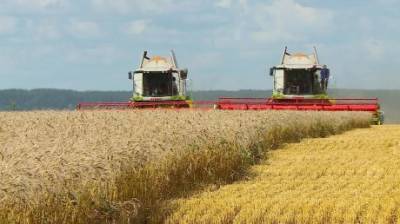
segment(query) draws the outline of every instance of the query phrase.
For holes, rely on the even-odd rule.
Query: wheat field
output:
[[[198,112],[194,111],[181,112],[167,111],[71,112],[43,112],[0,113],[0,141],[2,145],[0,150],[0,200],[5,200],[10,197],[14,200],[29,200],[42,190],[51,191],[64,186],[64,182],[78,182],[83,185],[88,182],[110,180],[127,163],[134,164],[140,166],[151,160],[156,160],[166,154],[191,145],[201,145],[220,138],[231,139],[241,136],[239,142],[244,144],[253,133],[257,126],[262,127],[270,122],[277,122],[273,113]],[[282,113],[282,119],[288,118],[289,114]]]
[[[156,110],[152,111],[95,111],[73,112],[40,111],[34,112],[0,112],[0,221],[11,223],[84,223],[93,222],[116,223],[130,223],[138,213],[136,204],[148,213],[141,218],[147,219],[153,213],[149,207],[164,200],[179,196],[179,192],[188,192],[202,183],[206,184],[228,182],[234,181],[245,173],[248,167],[265,151],[287,141],[296,141],[301,138],[324,136],[342,132],[352,128],[369,126],[370,115],[362,113],[339,113],[256,111],[182,111]],[[127,216],[123,206],[135,204]]]
[[[268,158],[263,164],[252,167],[252,179],[202,193],[186,200],[177,200],[172,203],[176,210],[169,218],[167,223],[400,223],[400,126],[389,126],[376,126],[370,129],[361,129],[348,132],[344,134],[322,139],[307,139],[299,143],[289,144],[279,150],[273,151],[268,154]]]

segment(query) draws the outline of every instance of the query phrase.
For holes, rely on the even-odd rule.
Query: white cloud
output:
[[[372,2],[374,2],[385,5],[389,6],[392,5],[397,4],[400,2],[397,0],[372,0]]]
[[[44,8],[50,7],[59,6],[63,4],[65,0],[12,0],[17,4],[26,7]]]
[[[4,16],[0,16],[0,34],[11,34],[15,32],[16,30],[17,24],[17,20],[13,17]]]
[[[65,49],[65,58],[68,63],[77,64],[96,64],[100,63],[102,64],[111,65],[117,61],[124,57],[122,52],[118,49],[113,46],[103,45],[99,45],[91,48],[79,48],[71,46]]]
[[[138,0],[91,0],[91,4],[94,9],[98,11],[115,11],[120,13],[129,14],[127,13],[134,14],[140,12],[164,12],[169,10],[174,7],[175,3],[171,0],[150,0],[146,1]]]
[[[30,11],[43,10],[47,9],[62,8],[67,6],[68,4],[67,0],[1,0],[0,3],[0,10],[10,12],[15,11],[13,12],[20,11],[18,12]]]
[[[196,1],[150,0],[146,1],[128,0],[0,0],[0,22],[0,35],[4,44],[0,48],[0,63],[9,69],[20,70],[22,60],[27,68],[36,66],[38,70],[29,73],[40,74],[45,66],[51,68],[73,64],[84,65],[66,67],[72,69],[86,66],[100,73],[99,64],[110,65],[111,70],[117,70],[124,63],[130,65],[131,49],[145,49],[160,51],[171,48],[188,55],[181,64],[193,69],[193,80],[200,84],[199,89],[208,88],[208,81],[214,74],[222,80],[232,80],[226,83],[214,84],[214,88],[241,88],[245,86],[256,87],[265,81],[264,68],[266,64],[271,65],[278,63],[282,48],[287,44],[293,51],[310,49],[315,44],[320,52],[321,62],[331,65],[333,73],[341,78],[347,87],[360,86],[359,82],[367,78],[364,73],[378,71],[377,67],[383,71],[378,74],[396,74],[392,65],[399,62],[397,54],[400,50],[400,45],[393,39],[400,35],[398,27],[400,19],[396,10],[400,0],[369,0],[363,5],[343,2],[336,4],[312,4],[315,0],[204,0]],[[121,35],[118,41],[110,41],[106,37],[116,30]],[[252,76],[248,81],[240,82],[244,70]],[[385,85],[387,82],[364,84],[368,86]],[[72,37],[83,38],[78,41],[70,41]],[[232,69],[232,64],[238,64],[237,69]],[[43,45],[49,45],[45,51]],[[349,81],[348,74],[352,77]]]
[[[30,41],[31,40],[39,42],[51,40],[56,40],[62,37],[62,31],[61,33],[59,21],[55,20],[43,19],[25,19],[24,21],[23,34],[20,40],[24,40],[26,37],[25,41],[29,40]]]
[[[188,60],[188,64],[185,66],[189,66],[192,69],[201,70],[205,70],[210,68],[219,66],[222,60],[223,61],[224,60],[224,56],[222,53],[218,52],[202,52],[195,55]]]
[[[62,35],[58,27],[58,25],[56,22],[48,21],[44,21],[37,24],[32,23],[34,22],[30,22],[34,30],[34,38],[37,40],[52,40],[60,38]]]
[[[128,23],[124,29],[125,32],[130,35],[139,35],[143,33],[148,29],[150,25],[150,21],[148,20],[135,20],[137,21],[133,21],[129,23]]]
[[[247,22],[248,28],[253,27],[252,37],[256,40],[261,41],[290,41],[301,40],[314,34],[323,34],[328,32],[333,19],[333,13],[326,9],[315,8],[302,5],[294,0],[275,0],[269,4],[261,4],[251,5],[252,9],[244,16],[251,19]]]
[[[122,32],[131,37],[135,37],[144,42],[153,44],[160,43],[164,45],[169,44],[182,44],[184,40],[183,36],[186,34],[179,31],[173,28],[169,28],[155,24],[150,20],[134,20],[122,26]]]
[[[99,26],[96,22],[90,21],[84,21],[72,20],[69,25],[68,30],[68,32],[75,37],[84,38],[96,37],[102,34],[101,33]]]
[[[230,8],[232,4],[232,0],[217,0],[215,4],[217,7],[226,8]]]
[[[385,51],[385,47],[386,47],[384,43],[378,40],[374,39],[369,39],[363,42],[362,47],[366,52],[366,57],[374,60],[378,60],[383,58]]]
[[[214,47],[225,48],[237,47],[245,50],[259,48],[262,43],[264,47],[267,44],[276,43],[283,44],[290,41],[291,45],[307,42],[315,42],[333,32],[333,21],[335,14],[331,10],[304,5],[299,3],[298,0],[274,0],[266,2],[259,2],[244,0],[235,0],[224,2],[223,0],[216,3],[227,7],[229,4],[228,14],[228,20],[216,20],[212,23],[220,24],[207,32],[211,35],[207,37],[212,43]]]

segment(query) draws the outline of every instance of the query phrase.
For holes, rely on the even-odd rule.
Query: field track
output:
[[[187,200],[179,200],[172,203],[176,210],[169,218],[169,223],[400,223],[400,126],[388,126],[354,130],[341,135],[320,139],[306,139],[300,143],[288,144],[282,149],[270,152],[269,157],[264,164],[256,166],[252,169],[253,177],[249,180],[225,186],[217,190],[204,192]]]

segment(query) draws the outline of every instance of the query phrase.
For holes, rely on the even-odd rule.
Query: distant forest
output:
[[[131,92],[127,91],[78,91],[68,90],[46,89],[25,90],[13,89],[8,90],[0,90],[0,110],[4,111],[43,110],[49,109],[58,110],[74,110],[77,103],[82,102],[111,101],[127,101],[131,96]],[[400,90],[363,90],[341,89],[335,89],[330,92],[330,97],[355,97],[363,98],[365,97],[372,98],[379,97],[381,106],[385,112],[385,118],[387,123],[400,123]],[[252,90],[224,91],[194,91],[190,94],[194,100],[216,100],[220,96],[245,97],[266,97],[271,96],[271,91],[265,90]]]

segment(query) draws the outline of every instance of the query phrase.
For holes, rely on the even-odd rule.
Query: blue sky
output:
[[[318,48],[321,62],[330,66],[333,76],[332,87],[341,88],[385,89],[400,89],[400,0],[344,0],[328,1],[306,0],[205,0],[189,1],[153,0],[0,0],[0,89],[11,88],[57,88],[83,90],[130,90],[131,86],[126,73],[137,68],[142,50],[149,50],[150,54],[168,54],[170,49],[175,49],[181,67],[188,67],[192,89],[200,90],[221,89],[270,89],[272,84],[266,68],[279,63],[283,49],[287,45],[291,51],[312,51],[312,45]]]

